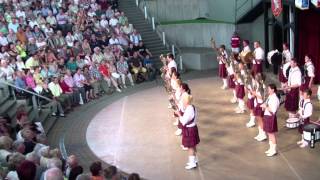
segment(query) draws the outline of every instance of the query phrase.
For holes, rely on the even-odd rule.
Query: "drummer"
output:
[[[254,76],[258,73],[262,73],[262,63],[264,59],[265,53],[263,49],[262,49],[259,41],[255,41],[254,43],[254,47],[255,49],[253,55],[254,53],[254,58],[252,62],[253,66],[252,67],[252,75]]]
[[[306,54],[305,56],[304,75],[304,81],[300,88],[301,93],[305,91],[303,90],[309,89],[313,88],[312,87],[315,75],[315,68],[310,57],[310,55]]]
[[[281,82],[281,88],[283,88],[287,82],[288,80],[287,71],[290,66],[291,57],[291,53],[290,51],[287,43],[283,43],[283,50],[282,54],[283,58],[282,63],[279,69],[279,75],[278,73],[280,84]]]
[[[312,115],[313,110],[313,106],[311,102],[312,90],[310,89],[306,89],[303,93],[303,98],[299,103],[299,110],[298,112],[300,120],[299,132],[302,136],[302,139],[296,143],[302,148],[308,146],[308,142],[304,140],[303,135],[303,127],[308,124],[310,123],[310,118]]]
[[[285,103],[285,107],[289,115],[289,118],[296,117],[296,113],[298,109],[299,101],[299,88],[301,84],[302,78],[301,72],[300,69],[297,64],[297,61],[294,57],[291,61],[289,74],[288,77],[288,83],[284,89],[284,90],[288,92],[286,96]]]

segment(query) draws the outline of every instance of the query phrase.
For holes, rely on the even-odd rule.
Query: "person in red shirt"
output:
[[[233,37],[232,35],[231,42],[232,52],[238,54],[240,51],[240,41],[241,43],[240,38],[237,33],[238,32],[234,32]]]
[[[68,97],[70,100],[72,104],[72,105],[76,105],[78,103],[76,99],[73,97],[75,97],[74,92],[72,87],[70,87],[65,83],[64,78],[62,75],[59,79],[59,84],[63,92],[63,94],[69,95],[68,96]]]
[[[109,68],[106,62],[107,61],[102,61],[100,64],[98,69],[101,74],[102,74],[103,78],[107,83],[109,88],[110,88],[111,84],[112,83],[118,92],[122,92],[121,91],[118,85],[118,84],[115,80],[111,75]]]

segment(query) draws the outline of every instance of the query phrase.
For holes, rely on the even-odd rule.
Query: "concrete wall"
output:
[[[238,7],[237,18],[239,18],[258,3],[262,0],[254,0],[250,1],[244,0],[173,0],[175,1],[169,0],[148,0],[150,1],[145,1],[151,16],[153,16],[159,21],[165,21],[186,20],[195,19],[199,17],[203,17],[216,20],[228,22],[235,22],[235,12],[236,6]],[[140,6],[144,6],[144,3],[141,3]]]
[[[147,4],[148,10],[150,15],[155,17],[158,21],[167,21],[182,20],[186,20],[195,19],[199,17],[207,17],[209,14],[208,4],[208,0],[174,0],[176,1],[170,0],[154,0],[152,1],[145,1]],[[140,7],[142,7],[145,5],[141,2]]]
[[[181,47],[211,47],[210,39],[213,35],[217,45],[224,44],[230,49],[230,39],[236,27],[232,24],[227,24],[219,23],[209,24],[203,23],[205,24],[189,24],[167,25],[163,25],[158,27],[166,33],[166,36],[169,40],[174,42]]]

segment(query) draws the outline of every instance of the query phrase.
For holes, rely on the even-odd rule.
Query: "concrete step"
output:
[[[58,119],[57,117],[49,116],[48,117],[45,122],[45,123],[42,124],[46,133],[47,134],[48,134],[57,121]]]
[[[15,100],[11,100],[9,99],[3,103],[0,108],[0,115],[4,116],[5,115],[9,115],[7,114],[11,107],[12,108],[16,102]]]
[[[0,98],[0,106],[4,103],[9,99],[9,95],[5,95],[5,96]]]

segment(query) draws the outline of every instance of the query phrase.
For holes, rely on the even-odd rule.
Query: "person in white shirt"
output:
[[[118,23],[118,19],[114,16],[112,16],[109,21],[109,25],[112,27],[115,27]]]
[[[287,43],[283,43],[283,48],[282,55],[285,62],[290,62],[292,58],[292,57],[291,53],[289,49],[289,45]]]
[[[245,90],[243,76],[240,71],[235,74],[235,87],[236,95],[238,103],[238,105],[235,111],[238,114],[243,114],[245,111],[245,104],[244,100],[245,94]]]
[[[171,75],[173,71],[173,68],[177,73],[178,68],[177,70],[177,65],[174,59],[174,58],[173,54],[169,53],[167,56],[168,65],[167,66],[167,72],[166,70],[167,74],[167,77],[171,77]]]
[[[136,46],[138,46],[139,42],[142,41],[141,35],[138,33],[136,29],[134,29],[132,34],[130,36],[130,41]]]
[[[200,142],[199,134],[197,124],[197,115],[196,110],[194,105],[192,105],[192,96],[186,93],[182,94],[182,98],[184,113],[179,112],[179,120],[183,127],[182,130],[182,145],[187,148],[188,148],[189,161],[187,163],[185,167],[185,169],[189,170],[197,167],[196,148],[196,147]]]
[[[298,113],[300,120],[300,124],[298,129],[300,134],[302,135],[302,139],[296,143],[302,148],[308,146],[308,142],[304,140],[303,133],[303,127],[308,124],[310,123],[310,117],[312,116],[313,108],[311,101],[312,90],[310,89],[306,89],[303,93],[303,98],[299,103],[299,109]]]
[[[109,40],[109,44],[112,45],[119,45],[119,41],[113,33],[112,36]]]
[[[74,37],[71,32],[68,32],[66,37],[65,38],[66,42],[68,47],[73,47],[74,45],[75,38]]]
[[[285,107],[289,114],[289,118],[295,117],[296,113],[297,109],[298,111],[299,95],[299,88],[301,85],[302,79],[302,75],[300,69],[297,64],[297,61],[294,57],[291,61],[291,64],[288,79],[288,84],[284,88],[285,91],[289,91],[286,96],[285,103]]]
[[[254,77],[257,73],[262,73],[262,63],[264,59],[265,54],[263,49],[261,48],[260,43],[259,41],[255,41],[254,43],[254,47],[255,49],[253,55],[254,53],[254,58],[252,62],[253,66],[252,67],[252,71]]]
[[[276,85],[274,84],[269,84],[268,87],[268,97],[265,103],[261,105],[262,109],[264,110],[263,123],[263,130],[268,134],[269,142],[269,149],[265,152],[268,157],[269,157],[273,156],[277,154],[277,150],[276,149],[277,143],[275,134],[278,130],[277,121],[277,112],[279,108],[280,103],[279,99],[276,94],[277,90]]]
[[[242,52],[251,52],[250,46],[249,45],[249,41],[247,40],[243,40],[243,44],[242,42],[243,46],[243,48]]]
[[[14,70],[9,66],[8,67],[8,63],[7,60],[1,60],[0,73],[0,79],[3,80],[10,82],[14,82],[13,81]]]
[[[286,84],[288,80],[287,77],[288,79],[287,75],[287,71],[290,66],[291,62],[291,54],[289,50],[288,44],[287,43],[283,43],[283,50],[282,54],[283,58],[282,59],[282,63],[279,69],[278,78],[281,84],[281,88],[283,88]]]
[[[304,81],[301,86],[300,89],[301,93],[302,92],[307,89],[311,89],[314,81],[315,75],[315,68],[310,57],[310,55],[306,54],[305,57],[304,74]]]
[[[73,77],[73,79],[75,83],[75,84],[79,91],[81,95],[81,98],[79,99],[83,99],[83,103],[84,102],[88,101],[84,98],[86,98],[86,92],[84,86],[86,80],[81,69],[79,68],[77,68],[76,72]]]
[[[0,45],[5,46],[7,46],[9,42],[8,43],[7,37],[4,36],[3,33],[0,32]]]
[[[106,20],[106,15],[102,15],[101,18],[100,22],[100,26],[105,30],[107,29],[109,23],[107,19]]]

